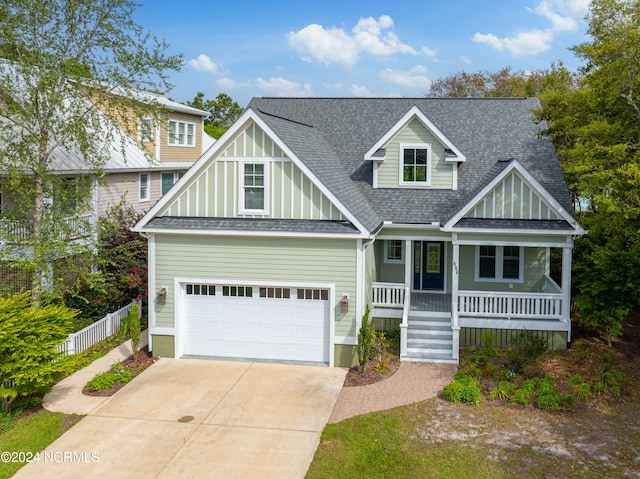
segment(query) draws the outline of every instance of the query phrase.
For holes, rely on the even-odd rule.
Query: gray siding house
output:
[[[479,343],[488,332],[501,344],[522,330],[537,331],[555,348],[565,347],[571,338],[570,303],[572,246],[575,237],[585,233],[577,222],[556,154],[549,139],[538,136],[544,125],[535,124],[531,110],[540,106],[536,99],[322,98],[254,98],[243,115],[146,215],[134,229],[149,237],[150,342],[153,353],[162,356],[210,356],[319,362],[334,366],[351,366],[357,361],[355,351],[361,319],[368,304],[376,326],[401,328],[401,360],[457,362],[460,346]]]

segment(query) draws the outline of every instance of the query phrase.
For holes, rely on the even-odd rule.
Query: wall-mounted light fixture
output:
[[[348,294],[344,294],[340,300],[340,308],[341,313],[347,313],[349,309],[349,296]]]
[[[166,287],[162,287],[157,293],[157,300],[158,304],[165,304],[167,295],[168,292]]]

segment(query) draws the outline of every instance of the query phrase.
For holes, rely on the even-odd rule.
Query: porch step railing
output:
[[[373,298],[372,303],[374,307],[403,308],[405,303],[406,291],[405,285],[401,283],[391,283],[375,282],[373,285]]]
[[[562,294],[514,293],[505,293],[470,291],[458,291],[458,311],[460,316],[485,317],[496,317],[512,319],[562,319]]]

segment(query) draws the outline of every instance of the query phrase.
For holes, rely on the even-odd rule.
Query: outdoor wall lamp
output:
[[[349,304],[349,298],[348,294],[344,294],[340,300],[340,308],[341,313],[347,313],[349,309],[348,310]]]
[[[166,287],[162,287],[157,293],[157,302],[160,304],[165,304],[166,302],[167,293],[167,289]]]

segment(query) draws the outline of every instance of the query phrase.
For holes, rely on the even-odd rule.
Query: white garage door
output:
[[[184,354],[239,358],[267,359],[324,362],[329,362],[329,289],[247,286],[228,284],[184,284],[183,289],[184,306],[183,323]]]

